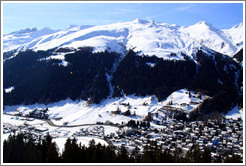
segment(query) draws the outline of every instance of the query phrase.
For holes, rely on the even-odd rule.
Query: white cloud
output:
[[[168,15],[179,12],[186,11],[192,8],[198,6],[195,4],[187,4],[189,5],[185,5],[180,7],[175,8],[171,10],[166,11],[160,14],[149,16],[144,18],[147,19],[153,19],[163,16]]]
[[[190,9],[198,5],[192,4],[188,4],[190,5],[181,6],[183,7],[178,7],[173,10],[177,11],[185,11]]]

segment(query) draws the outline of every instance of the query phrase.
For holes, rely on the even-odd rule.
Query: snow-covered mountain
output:
[[[111,52],[113,51],[118,53],[125,54],[127,50],[132,49],[140,52],[139,55],[146,55],[150,56],[155,55],[158,57],[165,59],[183,59],[182,53],[190,56],[194,49],[201,46],[205,46],[216,51],[227,55],[232,56],[242,48],[243,44],[243,25],[242,23],[226,30],[220,30],[214,27],[210,24],[203,21],[191,26],[185,27],[172,24],[162,23],[150,20],[137,19],[130,22],[117,23],[108,25],[96,26],[71,26],[62,30],[52,30],[48,28],[45,28],[41,30],[25,31],[22,33],[17,32],[6,35],[3,38],[3,47],[5,52],[15,49],[24,50],[28,49],[39,50],[45,50],[60,47],[64,48],[68,47],[75,48],[86,46],[90,46],[94,47],[94,52],[98,52],[106,50]],[[170,57],[170,53],[174,53],[177,55]]]
[[[135,21],[97,26],[70,26],[62,30],[53,30],[46,28],[41,30],[33,29],[20,30],[4,36],[4,44],[3,87],[4,105],[32,104],[37,103],[47,104],[67,99],[88,101],[89,105],[93,103],[99,104],[105,100],[117,97],[133,95],[140,97],[155,95],[159,102],[164,100],[175,91],[186,88],[195,92],[199,92],[212,97],[211,101],[206,101],[201,109],[204,113],[216,111],[221,112],[231,109],[231,106],[236,104],[241,105],[243,86],[243,72],[242,67],[239,63],[243,61],[242,38],[243,28],[242,23],[227,30],[220,30],[203,21],[191,26],[186,27],[146,20],[136,19]]]
[[[47,28],[40,29],[42,30],[37,30],[37,28],[35,28],[29,29],[31,28],[24,29],[18,30],[20,31],[13,32],[9,34],[3,36],[3,48],[4,52],[5,52],[21,48],[22,47],[26,44],[32,41],[37,38],[44,36],[48,34],[51,34],[56,32],[59,30],[53,30],[49,28],[45,27]]]
[[[230,29],[221,30],[228,35],[229,35],[229,38],[233,41],[233,45],[235,45],[238,49],[242,48],[243,44],[243,40],[242,40],[244,36],[243,29],[243,25],[244,24],[240,23],[239,24],[234,26]]]
[[[186,33],[184,34],[189,34],[191,39],[207,47],[223,54],[229,55],[230,56],[234,55],[237,51],[238,49],[234,43],[234,38],[229,38],[231,37],[222,31],[214,27],[210,24],[206,22],[202,21],[194,25],[187,27],[182,27],[182,30]],[[243,40],[242,35],[240,39],[242,42]],[[233,34],[234,36],[239,35],[237,34]]]

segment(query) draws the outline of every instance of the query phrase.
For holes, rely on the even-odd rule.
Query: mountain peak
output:
[[[77,25],[69,25],[68,29],[74,28],[79,26]]]
[[[80,30],[89,28],[95,26],[93,25],[80,25],[82,26],[76,25],[69,25],[69,27],[68,25],[66,29],[71,30]]]
[[[204,25],[209,27],[213,27],[212,24],[209,23],[205,21],[201,21],[196,24],[194,25]]]
[[[132,21],[133,23],[141,23],[142,24],[150,23],[151,21],[150,20],[140,19],[140,18],[138,18]],[[152,22],[153,22],[153,21]]]
[[[17,31],[12,32],[11,34],[15,34],[13,33],[18,34],[20,34],[29,33],[37,31],[37,28],[36,27],[34,28],[30,29],[32,28],[21,29]]]
[[[41,31],[48,31],[53,30],[48,27],[45,27],[40,30]]]
[[[193,25],[189,27],[194,27],[199,29],[210,30],[211,30],[215,32],[221,31],[212,25],[212,24],[205,21],[201,21],[199,22],[194,25]]]
[[[240,23],[232,27],[233,28],[239,28],[243,26],[243,23],[241,21]]]

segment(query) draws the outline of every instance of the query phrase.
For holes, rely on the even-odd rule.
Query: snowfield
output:
[[[204,21],[202,21],[194,25],[187,27],[182,27],[183,31],[190,35],[191,38],[195,41],[200,43],[200,44],[205,46],[211,49],[226,55],[232,56],[237,52],[237,48],[234,44],[233,46],[233,41],[231,37],[230,39],[230,36],[222,31],[214,27],[210,24]]]
[[[243,114],[243,109],[239,109],[238,106],[235,106],[234,108],[227,113],[225,117],[228,119],[233,119],[237,120],[239,118],[243,119],[244,115]]]
[[[57,32],[57,30],[53,30],[48,28],[44,28],[40,30],[38,30],[35,28],[31,29],[25,29],[5,35],[4,34],[3,41],[3,48],[4,52],[6,51],[10,51],[16,49],[17,49],[30,42],[36,39],[37,38],[42,38],[42,36],[43,36]]]
[[[198,47],[204,46],[221,53],[232,56],[243,47],[243,25],[242,23],[235,26],[230,29],[222,30],[217,29],[207,22],[202,21],[196,24],[187,27],[147,20],[137,19],[130,22],[126,22],[97,26],[71,26],[62,30],[52,30],[48,28],[40,30],[19,31],[9,34],[3,36],[3,46],[4,52],[16,49],[20,50],[32,49],[36,51],[39,50],[45,50],[55,48],[65,48],[69,47],[75,49],[79,47],[88,46],[94,47],[94,52],[99,52],[107,50],[120,53],[124,56],[127,50],[132,49],[135,51],[139,51],[139,55],[154,56],[152,55],[165,59],[171,59],[182,60],[184,59],[183,54],[191,57],[192,51]],[[173,56],[169,55],[174,52]]]
[[[14,89],[14,86],[12,86],[10,87],[5,89],[6,94],[7,93],[11,93]]]
[[[190,91],[190,95],[188,90],[187,92],[187,89],[182,89],[177,91],[176,91],[171,94],[165,101],[164,104],[167,105],[168,105],[168,103],[172,102],[172,107],[179,108],[186,111],[187,112],[189,112],[193,110],[206,99],[210,97],[200,94],[195,94],[194,92]]]
[[[182,89],[172,93],[166,100],[158,102],[157,98],[155,96],[151,96],[141,97],[132,95],[119,98],[113,98],[104,100],[99,104],[92,104],[88,106],[87,101],[73,101],[69,99],[65,100],[59,102],[46,105],[42,104],[36,104],[24,106],[25,105],[6,106],[3,113],[11,113],[13,114],[17,112],[26,115],[30,112],[35,109],[43,109],[48,108],[48,112],[49,117],[54,124],[58,125],[62,125],[65,123],[68,125],[94,124],[98,122],[104,122],[108,121],[113,123],[117,123],[121,124],[122,122],[127,123],[130,119],[137,120],[143,120],[148,113],[149,112],[154,114],[164,106],[168,106],[180,109],[187,113],[193,110],[201,104],[203,100],[207,98],[208,96],[196,94],[190,90],[190,92],[186,89]],[[123,114],[129,109],[132,116],[126,116],[122,114],[117,115],[112,112],[119,109]],[[162,116],[158,119],[161,120]],[[170,105],[171,100],[172,104]]]

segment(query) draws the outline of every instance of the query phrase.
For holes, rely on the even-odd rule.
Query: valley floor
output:
[[[2,117],[3,125],[3,136],[2,142],[12,133],[17,132],[32,133],[33,137],[44,136],[49,133],[58,146],[60,155],[62,153],[66,139],[75,137],[79,143],[88,146],[89,141],[93,139],[98,143],[118,148],[124,145],[131,153],[137,146],[142,152],[144,147],[154,141],[164,150],[168,150],[172,154],[179,149],[180,154],[184,156],[196,146],[202,153],[207,147],[211,152],[211,157],[213,162],[220,156],[223,160],[228,156],[236,155],[242,159],[243,157],[243,119],[242,112],[237,106],[230,111],[224,118],[220,118],[213,120],[209,119],[206,121],[188,121],[178,120],[174,118],[177,112],[182,112],[187,116],[204,100],[207,96],[190,92],[186,89],[182,89],[173,93],[164,101],[158,102],[155,96],[140,97],[130,96],[126,96],[119,98],[108,99],[97,105],[95,104],[88,105],[86,101],[75,101],[67,100],[47,105],[38,104],[26,106],[21,105],[17,106],[6,106]]]

